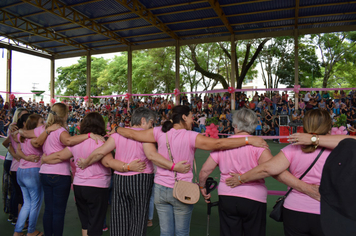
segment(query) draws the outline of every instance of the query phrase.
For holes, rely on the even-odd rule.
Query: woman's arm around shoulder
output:
[[[41,160],[42,163],[51,164],[55,164],[60,163],[71,158],[73,156],[72,153],[69,148],[68,149],[67,147],[62,150],[58,152],[54,153],[51,154],[47,156],[44,153]]]
[[[268,146],[266,142],[262,138],[254,136],[249,136],[246,141],[246,137],[238,138],[232,138],[216,139],[204,136],[199,134],[196,138],[195,145],[196,148],[204,150],[222,150],[235,148],[240,147],[246,145],[252,145],[258,147],[268,148]]]

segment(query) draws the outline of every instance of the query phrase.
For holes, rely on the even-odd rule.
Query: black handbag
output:
[[[269,217],[279,222],[283,222],[283,208],[284,202],[286,198],[293,189],[294,188],[290,188],[287,193],[283,196],[277,199],[276,203],[273,207],[273,209],[270,214]],[[313,162],[309,167],[303,174],[299,179],[301,180],[310,170],[314,165],[317,161],[325,149],[326,148],[323,148]]]

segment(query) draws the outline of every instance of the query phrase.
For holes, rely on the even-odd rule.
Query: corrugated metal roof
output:
[[[295,6],[296,0],[219,0],[220,9],[215,9],[208,1],[198,0],[193,1],[187,0],[133,0],[125,6],[126,1],[112,0],[50,0],[43,6],[39,6],[36,1],[6,0],[0,0],[0,35],[13,39],[25,44],[27,43],[44,50],[50,54],[68,56],[75,53],[86,53],[86,50],[115,50],[129,45],[147,47],[157,47],[172,42],[178,39],[182,41],[198,39],[202,42],[211,38],[230,35],[228,28],[232,28],[235,35],[254,34],[256,38],[263,33],[283,32],[293,30],[295,25],[295,9],[298,8],[297,30],[316,29],[320,32],[343,29],[350,30],[356,30],[356,3],[342,0],[299,0],[299,6]],[[227,22],[217,14],[222,10],[228,22]],[[60,9],[52,8],[56,3],[63,8]],[[65,14],[61,15],[62,9],[66,9]]]

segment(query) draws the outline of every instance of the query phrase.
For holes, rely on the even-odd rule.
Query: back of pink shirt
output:
[[[147,159],[143,149],[143,144],[140,142],[135,141],[130,139],[128,139],[116,133],[110,136],[111,137],[115,140],[116,149],[115,158],[117,160],[118,160],[122,161],[126,163],[129,163],[135,160],[140,159],[141,161],[145,161],[146,165],[145,171],[141,172],[121,172],[115,171],[114,173],[119,175],[123,175],[127,176],[134,175],[142,173],[152,174],[154,171],[153,165],[151,161]],[[133,128],[131,129],[138,130],[143,130],[138,128]]]
[[[77,161],[81,158],[86,159],[94,150],[103,145],[103,142],[99,141],[98,145],[94,139],[88,139],[72,147],[66,147],[71,151],[74,158],[75,170],[75,174],[73,182],[74,185],[86,186],[102,188],[108,188],[110,185],[111,176],[111,172],[110,168],[107,168],[102,165],[100,161],[93,164],[89,166],[83,170],[77,166]]]
[[[215,151],[210,153],[210,155],[215,162],[219,165],[220,173],[220,182],[218,186],[218,194],[221,195],[241,197],[261,202],[266,203],[267,197],[267,189],[264,183],[265,183],[263,179],[246,183],[237,187],[233,188],[230,187],[225,184],[225,180],[230,177],[231,177],[229,173],[238,173],[242,174],[250,170],[259,165],[258,162],[261,155],[266,149],[262,148],[255,147],[251,145],[248,145],[237,148],[228,150]],[[242,136],[235,135],[228,138],[246,137]]]
[[[195,152],[195,143],[198,133],[193,131],[189,131],[184,129],[177,130],[173,128],[167,132],[169,142],[174,162],[175,163],[182,161],[188,161],[187,163],[191,165],[192,167],[189,172],[185,174],[181,173],[177,173],[177,179],[185,181],[192,182],[193,174],[192,170]],[[157,171],[155,175],[155,183],[162,185],[166,187],[173,188],[175,183],[174,172],[169,170],[164,169],[157,166]],[[162,132],[161,127],[156,127],[153,129],[154,137],[158,145],[158,153],[159,153],[168,160],[170,160],[166,143],[166,133]]]
[[[12,163],[10,169],[10,171],[12,171],[16,172],[18,168],[20,163],[14,158],[13,157]],[[13,138],[11,134],[10,137],[10,141],[13,148],[15,152],[16,153],[18,145],[18,144]]]
[[[315,152],[311,153],[304,153],[301,149],[301,145],[289,145],[281,150],[290,163],[289,171],[296,177],[299,178],[308,168],[315,159],[321,150],[321,148],[317,148]],[[320,202],[304,194],[293,189],[292,191],[285,200],[284,207],[291,210],[315,214],[320,214]],[[326,149],[312,168],[302,179],[305,183],[311,184],[320,185],[321,176],[322,172],[325,162],[331,151]]]
[[[37,148],[33,147],[31,143],[31,139],[25,139],[24,143],[21,143],[21,148],[23,153],[27,156],[32,155],[36,155],[42,157],[43,151],[42,153],[42,148]],[[32,168],[40,168],[41,166],[41,160],[40,158],[38,162],[25,161],[27,160],[21,159],[20,162],[19,168],[23,169]],[[34,134],[38,137],[36,134],[36,133]],[[20,136],[17,137],[20,138]]]
[[[43,146],[43,151],[45,155],[47,155],[63,150],[66,146],[62,144],[60,140],[60,136],[62,132],[68,132],[62,127],[55,131],[51,132],[48,136]],[[70,175],[70,167],[69,160],[63,162],[55,164],[44,164],[41,166],[40,173],[43,174],[47,174],[66,175]]]

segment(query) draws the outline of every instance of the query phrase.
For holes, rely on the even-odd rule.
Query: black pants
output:
[[[102,235],[103,230],[104,220],[105,219],[108,206],[109,194],[109,188],[102,188],[85,186],[73,185],[77,208],[82,227],[82,229],[86,229],[89,236],[98,236]]]
[[[320,216],[321,215],[302,212],[295,211],[284,208],[283,211],[283,219],[284,231],[286,236],[324,236],[321,226],[320,217]]]
[[[266,232],[266,203],[263,203],[248,199],[239,197],[229,196],[219,196],[219,206],[220,228],[220,236],[243,236],[265,236]]]
[[[111,219],[110,236],[139,236],[146,235],[148,215],[149,205],[152,189],[154,177],[154,174],[138,174],[130,176],[126,176],[114,174],[113,189],[111,207]]]

